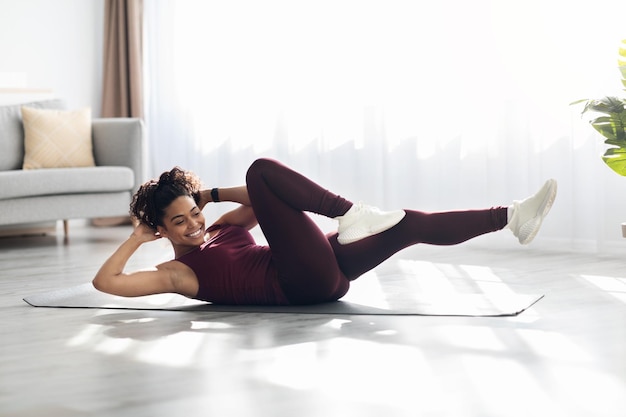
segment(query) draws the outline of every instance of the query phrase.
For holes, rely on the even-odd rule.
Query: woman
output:
[[[201,190],[199,180],[192,174],[176,168],[162,174],[158,181],[150,181],[140,187],[131,204],[131,215],[139,221],[131,235],[102,266],[92,282],[99,291],[122,296],[139,296],[160,293],[178,293],[188,297],[223,304],[307,304],[334,301],[346,294],[350,282],[402,249],[418,243],[441,245],[457,244],[477,236],[508,227],[522,244],[527,244],[535,237],[556,196],[557,182],[549,179],[537,194],[507,207],[494,207],[490,209],[431,213],[408,210],[385,212],[369,207],[355,204],[329,191],[278,162],[270,159],[259,159],[252,164],[247,173],[246,186]],[[170,239],[176,259],[158,265],[154,270],[125,273],[124,269],[128,260],[141,245],[160,238]],[[239,203],[239,207],[223,215],[207,228],[202,210],[208,202],[228,201]],[[325,235],[305,212],[312,212],[338,220],[338,232]],[[269,246],[257,246],[248,231],[259,223]]]

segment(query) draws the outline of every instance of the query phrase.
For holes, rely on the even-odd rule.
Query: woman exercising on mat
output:
[[[100,268],[92,283],[99,291],[122,296],[139,296],[160,293],[178,293],[191,298],[222,304],[278,305],[319,303],[338,300],[348,292],[350,282],[402,249],[415,244],[453,245],[486,233],[509,228],[522,244],[527,244],[535,237],[556,196],[557,183],[549,179],[535,195],[506,207],[502,206],[488,209],[431,213],[409,210],[384,212],[375,208],[353,203],[327,190],[277,161],[259,158],[248,168],[245,186],[228,188],[200,189],[200,182],[192,173],[176,168],[141,186],[131,202],[131,215],[139,222],[129,237]],[[127,261],[142,244],[161,238],[170,239],[176,259],[161,264],[151,271],[124,272]],[[207,228],[202,210],[207,203],[225,201],[240,203],[239,207],[223,215]],[[338,231],[325,235],[305,212],[312,212],[338,220]],[[248,231],[259,223],[269,246],[258,246]]]

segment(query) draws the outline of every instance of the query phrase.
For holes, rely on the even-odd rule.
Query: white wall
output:
[[[103,0],[0,0],[0,73],[24,73],[27,78],[27,87],[37,89],[51,89],[54,95],[65,100],[69,108],[92,107],[94,117],[100,115],[102,60],[102,53],[104,6]]]

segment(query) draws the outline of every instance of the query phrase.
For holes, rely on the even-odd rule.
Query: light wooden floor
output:
[[[32,308],[22,301],[22,296],[89,281],[103,260],[131,230],[127,227],[96,229],[71,225],[69,245],[56,236],[0,239],[0,416],[99,416],[131,417],[213,416],[495,416],[625,416],[626,410],[626,257],[547,252],[531,247],[492,245],[498,249],[477,248],[471,244],[447,248],[417,247],[401,253],[354,284],[367,289],[392,271],[416,274],[416,288],[437,298],[464,281],[476,289],[546,294],[545,298],[517,318],[414,317],[162,312]],[[171,256],[164,241],[142,249],[130,267],[150,266]]]

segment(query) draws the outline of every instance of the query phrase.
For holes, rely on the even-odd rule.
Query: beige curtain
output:
[[[143,0],[105,0],[104,53],[104,61],[102,107],[102,117],[143,117],[142,76],[142,18]]]

